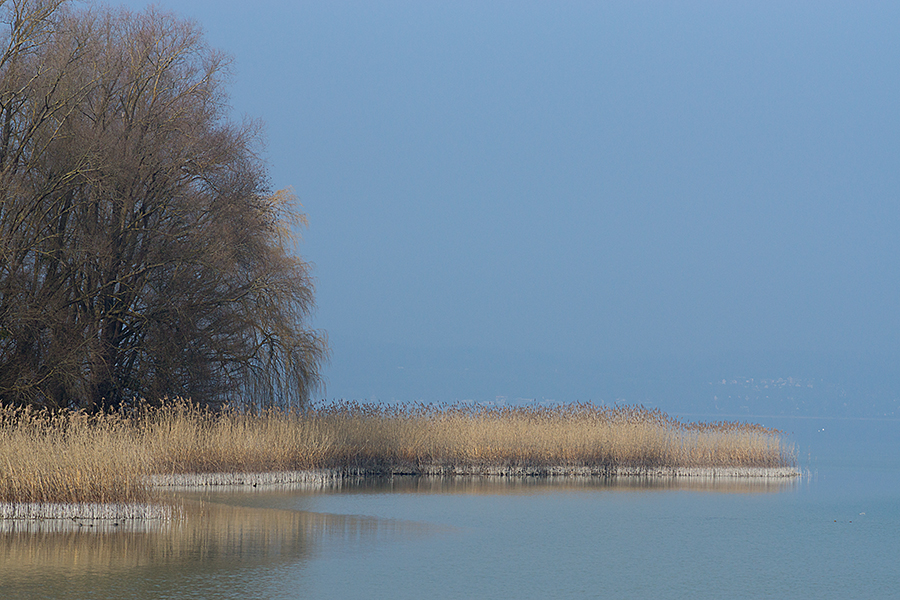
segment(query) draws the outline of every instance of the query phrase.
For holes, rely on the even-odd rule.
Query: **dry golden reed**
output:
[[[427,465],[518,466],[712,467],[780,467],[793,465],[792,451],[783,444],[780,432],[752,424],[731,423],[687,424],[676,421],[657,409],[622,406],[610,407],[582,404],[548,407],[489,407],[468,405],[443,407],[425,405],[395,406],[343,403],[315,410],[312,418],[331,434],[331,457],[341,466],[408,465],[415,468]]]
[[[0,501],[39,502],[94,502],[137,501],[146,498],[145,476],[151,471],[149,457],[141,451],[139,432],[126,420],[116,415],[87,415],[81,412],[65,412],[53,413],[25,408],[13,409],[0,407]]]
[[[581,404],[552,407],[509,407],[404,405],[400,406],[348,403],[318,406],[304,412],[275,410],[252,413],[231,410],[213,412],[179,399],[155,408],[146,407],[129,413],[90,415],[77,411],[51,412],[0,407],[0,502],[116,502],[146,499],[149,474],[283,471],[325,468],[415,472],[437,467],[466,468],[596,467],[682,468],[703,467],[789,467],[795,463],[792,448],[785,446],[780,432],[756,425],[727,422],[696,424],[678,422],[658,410],[623,406],[609,407]]]

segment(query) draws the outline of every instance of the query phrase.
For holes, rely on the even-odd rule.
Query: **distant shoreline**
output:
[[[612,466],[580,467],[453,466],[433,465],[413,468],[400,466],[382,469],[324,469],[266,472],[233,472],[150,475],[150,488],[156,490],[196,491],[213,488],[247,488],[288,486],[303,490],[320,490],[333,489],[371,479],[397,477],[504,479],[510,480],[531,478],[552,481],[587,479],[614,480],[620,478],[656,480],[674,479],[735,481],[748,479],[783,480],[802,476],[799,471],[791,467],[672,467]],[[56,503],[0,502],[0,522],[31,520],[67,520],[78,526],[93,527],[94,522],[107,523],[142,520],[171,520],[176,514],[174,507],[164,502]]]

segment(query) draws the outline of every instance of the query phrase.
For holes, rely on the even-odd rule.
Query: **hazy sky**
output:
[[[611,400],[610,373],[651,379],[690,362],[709,375],[802,376],[811,365],[871,362],[893,366],[900,357],[900,202],[900,4],[885,2],[355,2],[166,0],[157,4],[201,22],[212,45],[233,54],[235,65],[231,93],[235,111],[267,122],[272,186],[293,186],[310,220],[300,252],[316,265],[318,308],[314,325],[329,332],[333,348],[327,397],[444,400],[514,397]]]

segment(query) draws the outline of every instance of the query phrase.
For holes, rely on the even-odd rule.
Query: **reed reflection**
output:
[[[78,597],[82,595],[98,598],[145,597],[135,592],[152,585],[155,598],[172,591],[182,597],[187,589],[196,592],[198,597],[253,597],[261,594],[266,582],[265,573],[272,573],[282,566],[300,563],[313,558],[322,545],[332,541],[343,546],[361,545],[404,534],[417,525],[376,518],[245,507],[183,499],[177,511],[178,516],[170,521],[109,521],[77,522],[70,520],[18,521],[12,520],[0,521],[0,588],[13,597]],[[224,579],[232,583],[222,588]]]
[[[741,478],[673,477],[667,478],[634,476],[602,477],[508,477],[502,476],[448,477],[395,476],[388,478],[374,478],[360,481],[351,486],[344,486],[340,493],[413,493],[436,494],[491,494],[548,493],[573,490],[623,492],[646,491],[683,491],[744,494],[753,493],[777,493],[797,489],[801,478]]]

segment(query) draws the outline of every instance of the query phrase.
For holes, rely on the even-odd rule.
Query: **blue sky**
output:
[[[712,410],[713,395],[699,389],[725,377],[792,378],[851,390],[849,412],[867,413],[869,403],[895,404],[900,335],[897,311],[900,294],[900,111],[900,5],[884,2],[313,2],[167,0],[156,4],[200,22],[211,44],[235,57],[231,96],[236,118],[245,114],[266,121],[272,186],[293,186],[310,220],[300,252],[316,265],[318,308],[314,325],[328,331],[333,347],[327,398],[446,401],[515,398],[642,402],[673,410]]]

